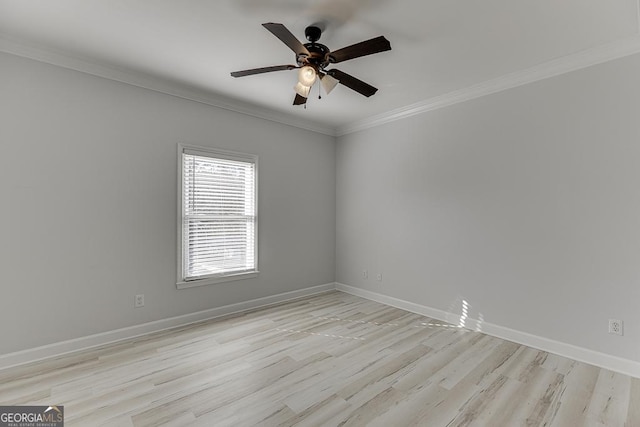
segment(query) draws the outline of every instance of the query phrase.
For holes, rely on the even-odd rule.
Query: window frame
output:
[[[178,165],[177,212],[177,270],[176,285],[178,289],[182,289],[253,278],[257,277],[259,273],[258,244],[258,224],[259,220],[258,207],[258,179],[259,175],[257,155],[235,152],[216,148],[178,144],[178,150],[177,161]],[[184,153],[199,155],[212,158],[250,163],[254,164],[254,204],[255,208],[254,219],[254,251],[255,269],[250,271],[212,276],[204,276],[199,278],[187,279],[183,276],[184,268],[184,254],[183,217],[184,207],[183,190],[184,184],[183,179]]]

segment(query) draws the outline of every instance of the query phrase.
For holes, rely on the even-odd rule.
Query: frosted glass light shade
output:
[[[299,82],[294,86],[294,88],[295,92],[301,96],[307,98],[309,94],[311,88],[310,86],[306,86]]]
[[[298,74],[299,81],[303,86],[311,87],[316,80],[317,74],[314,68],[308,65],[301,67]]]
[[[339,82],[338,80],[327,74],[322,77],[321,77],[320,81],[322,86],[327,94],[328,94],[336,87]]]

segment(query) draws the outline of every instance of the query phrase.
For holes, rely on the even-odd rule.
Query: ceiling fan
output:
[[[294,88],[296,94],[293,105],[301,105],[306,104],[309,93],[314,83],[319,79],[327,94],[339,83],[367,97],[371,96],[377,92],[376,88],[346,73],[334,68],[327,70],[328,66],[348,60],[385,51],[391,50],[390,42],[383,36],[378,37],[348,46],[332,52],[328,47],[316,42],[320,39],[322,31],[320,27],[314,25],[308,26],[305,30],[305,35],[309,43],[302,44],[283,24],[275,23],[264,23],[264,27],[278,38],[296,54],[296,65],[282,65],[258,68],[232,72],[230,76],[239,77],[271,72],[298,69],[298,82]]]

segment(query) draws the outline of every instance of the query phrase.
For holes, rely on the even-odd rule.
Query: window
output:
[[[235,153],[212,149],[191,147],[179,145],[179,172],[180,182],[179,189],[180,209],[178,217],[180,249],[178,253],[178,288],[182,288],[255,277],[258,273],[257,264],[257,156]]]

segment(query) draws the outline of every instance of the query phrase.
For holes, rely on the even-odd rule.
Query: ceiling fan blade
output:
[[[332,69],[325,72],[330,76],[338,80],[340,84],[342,84],[355,91],[367,97],[369,97],[376,93],[378,89],[354,77],[339,70],[335,69]]]
[[[308,99],[298,94],[296,94],[293,104],[294,105],[301,105],[306,104],[307,100]]]
[[[330,62],[337,63],[356,58],[381,52],[391,50],[390,42],[383,36],[380,36],[375,38],[368,40],[331,52],[329,56]]]
[[[291,70],[299,67],[293,65],[281,65],[277,66],[274,66],[258,68],[239,71],[231,72],[231,77],[240,77],[270,72],[277,71]]]
[[[282,24],[278,23],[264,23],[263,26],[274,35],[290,48],[292,51],[298,55],[303,54],[309,56],[310,54],[306,47]]]

